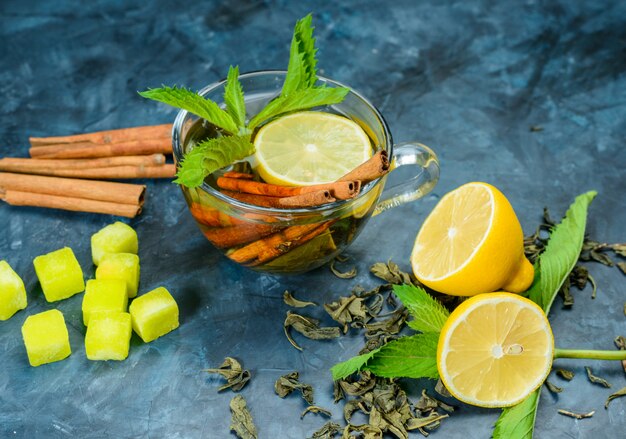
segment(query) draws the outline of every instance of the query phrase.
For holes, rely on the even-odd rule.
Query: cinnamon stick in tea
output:
[[[255,241],[268,235],[276,232],[281,229],[275,226],[260,224],[249,223],[234,226],[219,228],[210,228],[202,230],[206,238],[214,245],[219,248],[226,248],[233,247],[249,243]]]
[[[41,175],[63,177],[93,179],[129,179],[152,178],[171,178],[175,176],[176,169],[174,164],[167,164],[159,166],[120,166],[96,168],[78,169],[66,169],[42,168],[31,172]]]
[[[151,155],[127,156],[111,157],[91,159],[44,159],[12,158],[8,157],[0,159],[0,171],[42,174],[38,171],[48,169],[81,169],[99,168],[121,166],[160,166],[165,164],[167,158],[162,154],[153,154]]]
[[[223,174],[223,177],[232,178],[242,179],[251,180],[254,178],[254,175],[246,173],[232,171],[228,171]]]
[[[279,197],[289,197],[324,190],[329,191],[332,196],[337,199],[347,199],[352,198],[357,195],[360,189],[360,181],[343,181],[317,185],[293,187],[269,184],[245,179],[240,179],[224,177],[217,178],[217,184],[221,189],[252,194]]]
[[[7,173],[0,173],[0,188],[17,191],[60,196],[72,198],[80,198],[115,203],[142,206],[144,201],[145,185],[110,182],[51,177],[34,175]]]
[[[46,137],[29,137],[32,147],[57,144],[87,142],[95,144],[105,144],[125,142],[136,140],[158,139],[171,138],[172,124],[163,124],[152,126],[142,126],[130,128],[118,129],[66,136]]]
[[[98,201],[90,199],[67,197],[36,193],[18,191],[17,190],[0,190],[0,198],[8,204],[16,206],[26,206],[52,208],[73,211],[108,214],[133,218],[141,212],[141,206],[139,205],[114,203],[106,201]]]
[[[389,171],[390,165],[387,151],[383,150],[380,150],[371,157],[371,158],[343,176],[338,181],[352,181],[356,180],[360,181],[364,184],[374,180],[383,176]]]
[[[245,265],[254,266],[268,262],[286,253],[292,249],[309,241],[327,230],[334,222],[334,220],[321,223],[292,226],[272,235],[253,242],[226,255],[232,260]]]
[[[75,146],[71,144],[61,144],[45,146],[32,147],[28,150],[32,158],[46,159],[76,159],[95,158],[119,156],[155,154],[159,153],[168,154],[172,153],[171,141],[168,137],[164,139],[137,140],[107,144],[100,144]]]
[[[275,197],[245,193],[241,192],[225,191],[223,193],[234,199],[258,206],[276,208],[295,208],[312,207],[336,201],[326,189],[314,192],[310,192],[298,195],[287,197]]]

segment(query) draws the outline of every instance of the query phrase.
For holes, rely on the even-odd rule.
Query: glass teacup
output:
[[[418,199],[431,191],[438,181],[439,167],[436,156],[431,149],[418,143],[393,144],[389,127],[380,113],[369,101],[352,89],[342,102],[322,109],[348,118],[359,124],[369,136],[374,150],[385,149],[388,155],[392,171],[398,167],[412,165],[410,177],[388,188],[384,186],[389,174],[363,185],[357,197],[313,207],[284,209],[257,206],[234,199],[219,191],[213,183],[221,171],[210,177],[198,188],[181,187],[189,208],[205,237],[229,259],[256,271],[283,274],[305,272],[323,265],[345,250],[358,235],[369,218],[398,205]],[[254,116],[271,100],[280,94],[286,73],[282,71],[259,71],[240,75],[239,79],[245,94],[247,117]],[[173,146],[175,163],[180,163],[186,151],[199,141],[211,136],[211,131],[195,116],[183,110],[177,115],[173,129]],[[225,80],[206,87],[198,93],[218,103],[223,103]],[[344,87],[340,83],[320,77],[319,81],[327,87]],[[242,164],[235,164],[233,169],[238,170]]]

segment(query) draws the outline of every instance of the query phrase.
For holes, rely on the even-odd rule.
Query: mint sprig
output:
[[[270,101],[246,126],[246,114],[244,94],[239,78],[239,68],[230,66],[225,86],[224,95],[225,110],[216,103],[184,88],[165,86],[140,92],[141,96],[185,110],[206,120],[220,128],[225,132],[223,137],[204,142],[188,152],[180,165],[175,182],[188,187],[198,187],[209,174],[249,155],[255,152],[254,147],[250,140],[250,134],[261,124],[273,118],[283,114],[341,102],[350,90],[346,88],[315,87],[318,80],[315,41],[313,37],[312,17],[310,13],[296,23],[291,44],[288,69],[280,96]],[[225,151],[230,147],[233,151]]]

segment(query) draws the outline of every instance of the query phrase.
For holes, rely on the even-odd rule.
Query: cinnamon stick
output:
[[[232,171],[228,171],[223,174],[223,177],[232,178],[242,179],[251,180],[254,178],[254,175],[247,173],[238,172]]]
[[[109,202],[119,204],[125,204],[141,206],[144,201],[145,185],[86,180],[8,173],[0,173],[0,188],[7,190],[53,195],[74,198],[78,198]]]
[[[269,184],[245,179],[240,179],[224,177],[217,178],[217,186],[225,190],[241,192],[258,195],[262,195],[278,197],[289,197],[324,190],[329,191],[332,196],[337,199],[347,199],[352,198],[357,195],[360,189],[360,181],[343,181],[317,185],[293,187]]]
[[[21,173],[29,173],[42,174],[38,171],[49,169],[78,169],[99,168],[121,166],[160,166],[165,164],[166,159],[163,154],[154,154],[150,155],[128,156],[111,157],[91,159],[40,159],[18,158],[4,158],[0,159],[0,171],[5,171]]]
[[[388,158],[388,154],[386,150],[380,150],[371,157],[371,158],[343,176],[338,181],[352,181],[356,180],[360,181],[364,184],[374,180],[383,176],[389,171],[390,166]]]
[[[114,203],[106,201],[98,201],[89,199],[68,197],[11,190],[0,190],[0,198],[8,204],[16,206],[27,206],[51,208],[74,211],[108,214],[133,218],[141,212],[141,206],[139,205]]]
[[[70,144],[60,144],[32,147],[28,150],[32,158],[47,159],[75,159],[94,158],[135,155],[143,155],[160,153],[167,154],[172,154],[171,140],[167,138],[161,139],[136,140],[106,144],[82,145],[78,146]]]
[[[321,223],[310,224],[294,226],[289,227],[277,233],[251,243],[226,255],[233,261],[250,266],[256,266],[270,261],[286,253],[292,249],[309,241],[325,231],[334,223],[334,220]]]
[[[24,170],[24,172],[32,172],[41,175],[63,177],[93,179],[129,179],[152,178],[171,178],[175,176],[176,170],[175,165],[171,164],[167,164],[159,166],[121,166],[81,169],[65,169],[43,168],[33,171],[28,171]]]
[[[152,126],[142,126],[129,128],[110,130],[81,134],[67,136],[45,137],[29,137],[32,147],[57,144],[87,142],[97,144],[105,144],[125,142],[136,140],[171,138],[172,124],[163,124]]]
[[[244,220],[237,217],[231,216],[217,209],[206,206],[198,203],[193,202],[188,206],[193,217],[201,224],[208,227],[226,227],[240,225],[247,225],[253,222],[257,224],[277,222],[277,219],[273,216],[257,214],[246,214]]]
[[[336,201],[326,189],[314,192],[310,192],[298,195],[287,197],[275,197],[245,193],[241,192],[225,191],[223,193],[233,198],[246,203],[264,207],[281,208],[295,208],[312,207]]]
[[[248,223],[234,226],[219,228],[211,228],[203,229],[202,231],[206,238],[214,245],[219,248],[227,248],[249,243],[264,237],[281,229],[275,226],[263,224]]]

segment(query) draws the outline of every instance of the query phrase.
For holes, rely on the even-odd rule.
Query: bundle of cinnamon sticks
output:
[[[31,147],[29,151],[31,158],[0,158],[0,198],[9,204],[52,208],[133,217],[140,213],[144,202],[145,185],[97,181],[104,180],[149,178],[172,178],[176,172],[175,165],[166,163],[166,154],[171,154],[171,124],[120,129],[57,137],[30,137]]]
[[[228,257],[234,261],[247,266],[258,266],[268,262],[310,241],[328,230],[337,220],[332,218],[326,221],[285,227],[272,214],[256,214],[246,219],[230,216],[218,210],[197,203],[190,205],[191,213],[200,224],[204,234],[216,247],[225,249]],[[362,185],[381,177],[389,171],[389,163],[386,151],[379,151],[363,164],[332,183],[310,186],[292,187],[269,184],[256,181],[251,173],[227,172],[216,180],[217,186],[225,195],[248,204],[279,209],[314,207],[339,200],[347,200],[356,197],[360,192]]]

